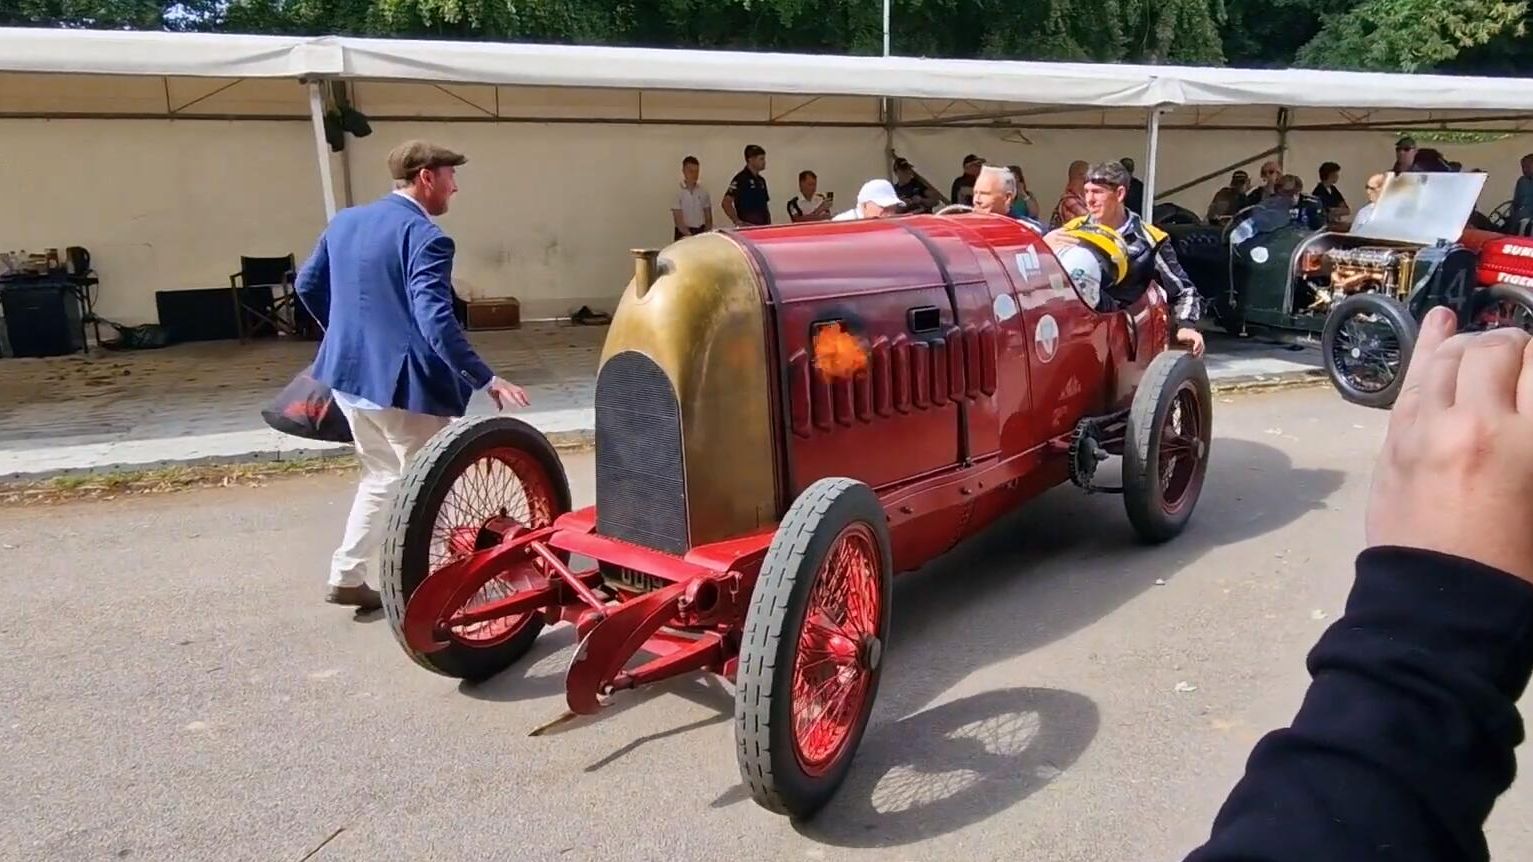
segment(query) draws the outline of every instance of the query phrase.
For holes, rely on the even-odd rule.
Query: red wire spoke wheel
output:
[[[1533,289],[1521,285],[1503,284],[1490,285],[1484,292],[1484,298],[1476,322],[1481,329],[1487,330],[1506,327],[1519,328],[1533,334]]]
[[[528,651],[545,624],[536,611],[448,628],[449,646],[430,653],[418,653],[405,643],[402,627],[404,609],[415,590],[428,575],[479,550],[491,548],[520,533],[547,526],[572,507],[568,481],[557,453],[540,432],[526,423],[510,417],[490,416],[454,422],[432,439],[413,459],[396,495],[381,556],[380,581],[385,610],[398,642],[419,665],[445,676],[482,681],[511,665]],[[546,585],[549,577],[541,561],[528,557],[497,573],[458,612],[468,610]]]
[[[1198,501],[1206,475],[1211,446],[1212,424],[1211,389],[1205,366],[1199,359],[1184,351],[1166,351],[1151,361],[1135,392],[1126,428],[1123,460],[1125,505],[1131,524],[1144,540],[1158,544],[1181,534]]]
[[[871,488],[849,479],[833,478],[816,481],[795,501],[780,525],[765,558],[746,619],[737,674],[736,715],[737,754],[742,777],[757,803],[773,811],[805,820],[821,810],[844,780],[865,730],[880,680],[889,630],[892,577],[892,561],[886,514]]]

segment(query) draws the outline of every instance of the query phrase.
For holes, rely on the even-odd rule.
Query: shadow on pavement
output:
[[[795,825],[805,836],[835,845],[853,847],[886,847],[911,843],[1002,812],[1039,790],[1074,763],[1095,737],[1101,720],[1095,703],[1082,695],[1056,689],[1014,688],[989,691],[948,702],[891,724],[876,727],[864,740],[864,751],[838,796],[811,822]]]
[[[1214,549],[1273,532],[1320,508],[1344,480],[1340,471],[1297,469],[1282,451],[1255,441],[1215,438],[1206,488],[1185,534],[1158,548],[1139,544],[1117,495],[1085,495],[1072,487],[1055,488],[920,571],[896,577],[892,642],[877,704],[847,781],[834,801],[811,822],[796,826],[807,836],[834,845],[892,847],[947,834],[1000,813],[1030,796],[1085,753],[1099,730],[1098,708],[1084,695],[1055,689],[1005,688],[938,703],[956,684],[983,668],[1022,656],[1101,620],[1161,580],[1173,585],[1177,573]],[[519,700],[560,695],[573,635],[563,627],[544,635],[527,658],[491,681],[461,689],[470,696],[491,700]],[[595,719],[607,720],[656,696],[680,694],[718,714],[632,741],[592,762],[587,771],[596,771],[652,740],[694,733],[732,718],[732,697],[725,691],[695,690],[696,680],[677,682],[623,695]],[[712,802],[714,809],[750,801],[744,787],[734,783]]]
[[[982,668],[1022,656],[1099,621],[1162,580],[1173,586],[1176,574],[1213,549],[1270,533],[1325,505],[1345,477],[1340,471],[1297,469],[1282,451],[1250,440],[1215,439],[1207,483],[1186,533],[1166,545],[1151,548],[1138,542],[1117,495],[1084,495],[1072,487],[1056,488],[918,572],[896,578],[891,651],[870,725],[848,778],[835,801],[801,830],[822,841],[853,846],[895,846],[952,832],[1004,811],[1046,783],[1033,768],[1062,769],[1085,752],[1096,732],[1096,709],[1086,697],[1064,691],[1008,689],[933,705],[946,691]],[[1039,737],[1013,761],[1011,773],[989,748],[950,734],[955,727],[990,722],[998,734],[1026,719],[1035,714]],[[893,814],[907,808],[906,821]]]

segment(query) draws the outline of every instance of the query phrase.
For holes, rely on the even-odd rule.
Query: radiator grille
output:
[[[600,370],[595,394],[597,533],[669,553],[683,554],[689,547],[680,412],[676,394],[662,369],[649,356],[626,350],[611,357]]]

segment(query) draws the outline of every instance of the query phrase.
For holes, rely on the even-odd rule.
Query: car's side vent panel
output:
[[[879,335],[868,347],[868,366],[850,378],[829,379],[815,367],[811,355],[803,349],[796,352],[789,358],[788,391],[789,427],[794,435],[805,439],[843,427],[876,422],[880,419],[993,396],[998,387],[998,333],[992,321],[958,327],[952,326],[937,337],[913,338],[903,333],[891,338]]]

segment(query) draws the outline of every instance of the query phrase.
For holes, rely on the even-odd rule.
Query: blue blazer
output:
[[[379,201],[337,212],[297,275],[296,290],[301,300],[326,330],[314,365],[314,377],[337,391],[410,412],[453,417],[463,416],[473,391],[488,385],[494,373],[475,353],[454,316],[451,274],[455,243],[411,201],[391,192]]]

